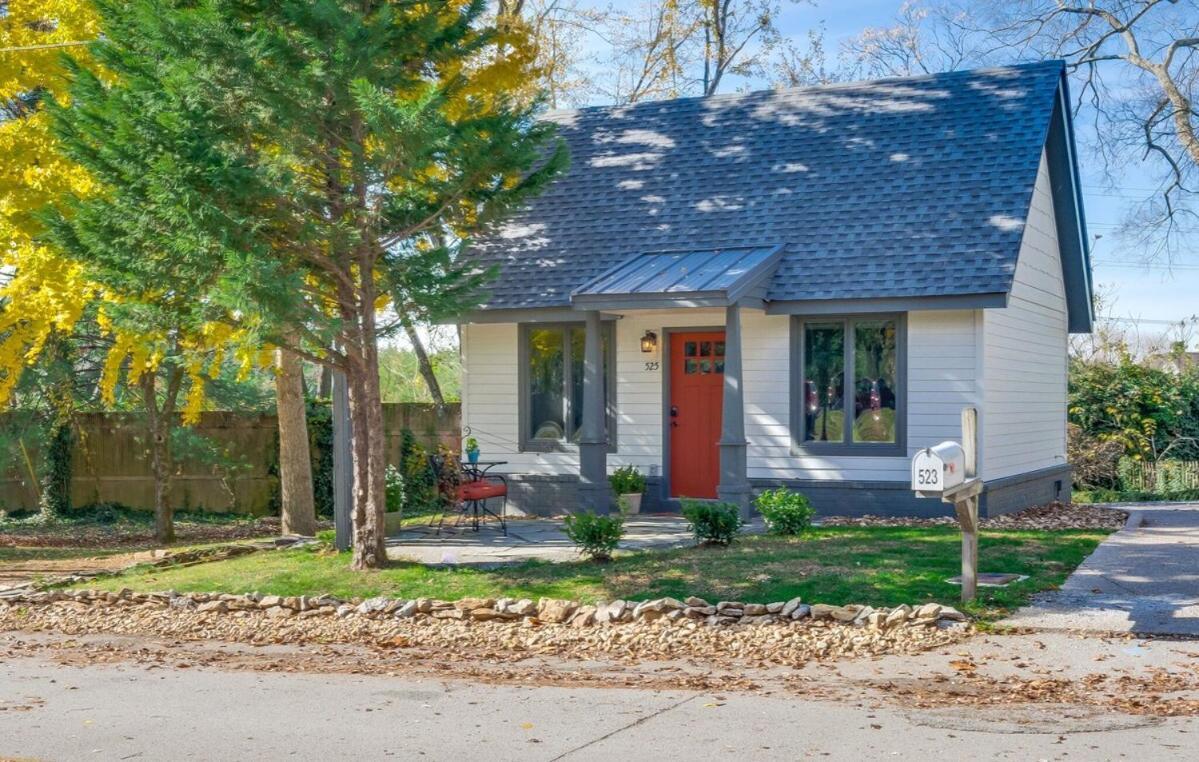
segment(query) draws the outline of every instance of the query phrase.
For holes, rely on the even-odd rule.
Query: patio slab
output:
[[[439,535],[436,528],[422,525],[406,527],[397,535],[387,539],[388,557],[394,560],[406,560],[432,565],[456,565],[493,566],[518,563],[534,559],[555,562],[575,561],[580,559],[576,546],[565,536],[561,519],[509,519],[507,537],[501,533],[498,523],[489,520],[476,532],[468,526],[453,528],[446,526]],[[625,520],[625,535],[618,547],[624,550],[679,547],[692,544],[694,540],[687,523],[678,515],[639,515]],[[761,533],[765,528],[758,518],[742,530],[746,533]]]

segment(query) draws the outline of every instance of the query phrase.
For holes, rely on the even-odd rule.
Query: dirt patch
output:
[[[0,590],[22,586],[38,579],[50,577],[63,577],[118,571],[131,565],[153,560],[154,556],[152,550],[83,558],[45,559],[4,562],[0,564]]]
[[[1184,716],[1199,716],[1199,669],[1185,667],[1181,670],[1150,669],[1139,675],[1112,675],[1096,672],[1079,679],[1040,677],[1016,677],[998,678],[978,674],[972,661],[964,660],[956,664],[961,674],[958,678],[940,674],[931,680],[890,680],[873,685],[900,703],[920,709],[931,709],[960,706],[997,708],[1005,711],[1016,708],[1045,705],[1091,706],[1106,711],[1117,711],[1125,714],[1163,717]]]

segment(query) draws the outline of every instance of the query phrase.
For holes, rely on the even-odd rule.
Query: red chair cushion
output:
[[[506,496],[507,492],[506,487],[503,483],[479,481],[465,483],[459,487],[459,499],[463,501],[474,501],[497,497]]]

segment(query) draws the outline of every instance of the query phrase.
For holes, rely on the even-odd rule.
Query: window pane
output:
[[[712,354],[712,342],[704,341],[700,343],[700,355],[704,357],[710,357]]]
[[[528,331],[529,353],[529,427],[528,434],[531,439],[552,440],[565,439],[565,371],[563,353],[564,334],[561,328],[535,328]]]
[[[585,341],[586,337],[585,330],[581,328],[571,329],[571,359],[572,367],[570,409],[570,424],[569,437],[571,442],[578,442],[581,433],[583,410]],[[601,381],[606,408],[610,399],[608,392],[608,331],[601,331],[601,347],[603,367]]]
[[[687,341],[684,345],[684,355],[687,357],[692,357],[696,356],[697,352],[697,346],[696,342],[692,341]]]
[[[842,442],[844,438],[844,327],[838,323],[806,324],[804,335],[804,437],[806,441]]]
[[[856,321],[854,329],[854,417],[853,437],[855,442],[895,443],[896,439],[896,393],[897,365],[896,324],[894,320]]]

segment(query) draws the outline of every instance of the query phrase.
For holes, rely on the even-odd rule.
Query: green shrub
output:
[[[386,511],[390,513],[401,512],[404,507],[404,478],[398,469],[392,465],[388,465],[385,472],[385,495]]]
[[[696,540],[702,544],[719,545],[730,545],[742,526],[738,505],[729,503],[682,498],[681,511],[684,518],[690,523]]]
[[[307,401],[307,422],[309,434],[310,454],[315,506],[317,515],[323,517],[331,518],[334,512],[333,503],[334,486],[333,481],[333,429],[331,404],[325,400],[310,398]],[[279,511],[278,506],[273,506],[272,515],[277,515]]]
[[[440,510],[440,502],[437,491],[437,476],[430,463],[429,453],[426,448],[416,441],[415,436],[411,430],[405,428],[401,433],[400,464],[399,468],[403,482],[403,513],[410,516]]]
[[[564,530],[570,540],[586,555],[597,561],[610,561],[612,551],[616,548],[624,532],[622,516],[616,515],[603,516],[588,512],[567,515],[564,521]]]
[[[798,535],[810,526],[815,512],[807,497],[799,492],[791,491],[783,486],[776,489],[765,490],[755,499],[755,504],[771,532],[784,535]]]
[[[611,488],[616,495],[635,494],[644,493],[646,486],[646,479],[635,466],[625,466],[616,470],[609,478]]]

